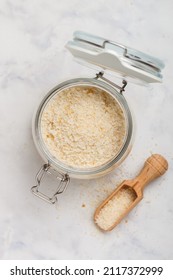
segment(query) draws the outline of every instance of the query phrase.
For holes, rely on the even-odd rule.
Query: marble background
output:
[[[173,92],[172,87],[173,61],[172,48],[173,44],[172,19],[173,2],[171,0],[161,1],[124,0],[120,1],[110,0],[89,1],[69,0],[58,1],[38,0],[0,0],[0,175],[0,259],[173,259],[173,188],[172,184],[173,174]],[[76,76],[93,77],[94,71],[77,64],[63,47],[71,37],[74,30],[81,30],[102,36],[153,55],[163,60],[166,66],[163,72],[164,78],[163,83],[145,87],[133,84],[128,85],[125,95],[134,113],[137,127],[135,142],[130,155],[121,166],[106,177],[91,181],[73,180],[66,193],[59,198],[59,203],[55,206],[49,205],[30,194],[30,188],[35,182],[34,178],[37,171],[43,163],[33,143],[31,131],[31,121],[33,113],[42,98],[48,91],[62,80]],[[124,179],[134,177],[142,166],[144,161],[152,153],[161,153],[169,160],[169,172],[146,188],[143,200],[129,216],[115,229],[111,232],[106,234],[99,231],[93,223],[93,213],[98,204]],[[49,178],[47,182],[50,190],[55,186],[55,182]]]

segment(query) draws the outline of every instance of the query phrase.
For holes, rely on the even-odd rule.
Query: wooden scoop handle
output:
[[[158,154],[154,154],[148,158],[145,163],[143,167],[143,168],[139,174],[134,180],[135,180],[135,184],[134,189],[139,191],[139,190],[143,189],[143,187],[151,181],[160,176],[164,174],[168,168],[168,163],[166,159],[162,156]]]

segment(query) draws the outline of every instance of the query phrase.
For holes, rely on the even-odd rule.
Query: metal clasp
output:
[[[39,191],[40,184],[44,177],[47,173],[52,174],[50,169],[55,170],[49,165],[51,164],[47,163],[42,166],[36,175],[36,185],[31,188],[31,192],[35,195],[47,202],[53,204],[57,201],[57,196],[65,191],[70,181],[70,176],[69,178],[68,174],[62,174],[58,172],[57,173],[56,179],[60,180],[58,187],[55,193],[50,197],[46,195]]]
[[[125,80],[122,81],[122,84],[124,85],[120,86],[114,83],[108,79],[104,77],[103,78],[104,72],[102,71],[98,73],[97,72],[95,79],[98,79],[99,78],[105,81],[110,84],[114,87],[118,88],[121,95],[125,90],[125,88],[127,84],[127,81]]]

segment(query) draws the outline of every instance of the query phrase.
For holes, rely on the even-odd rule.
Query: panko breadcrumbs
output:
[[[119,104],[109,94],[102,90],[94,87],[77,86],[65,89],[50,99],[43,111],[41,118],[41,133],[45,145],[51,154],[58,160],[67,165],[78,168],[87,168],[96,167],[104,164],[112,159],[119,152],[123,145],[125,136],[125,118],[122,110]]]

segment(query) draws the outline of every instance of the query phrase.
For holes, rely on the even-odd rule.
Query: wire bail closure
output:
[[[104,77],[103,78],[104,72],[102,71],[98,73],[96,73],[96,75],[95,79],[99,79],[99,78],[106,82],[110,84],[114,87],[118,88],[121,95],[125,90],[126,85],[127,87],[127,81],[125,80],[122,81],[122,84],[124,85],[120,86],[114,83],[108,79]]]
[[[52,174],[50,170],[54,170],[49,163],[45,163],[40,169],[36,175],[36,185],[31,188],[31,192],[38,197],[47,202],[51,204],[55,204],[53,203],[57,202],[57,197],[58,195],[63,193],[66,189],[67,188],[70,181],[70,176],[69,178],[68,174],[62,174],[58,172],[56,172],[58,175],[56,177],[57,180],[60,180],[58,187],[55,193],[50,197],[39,191],[40,186],[42,181],[46,174]]]

